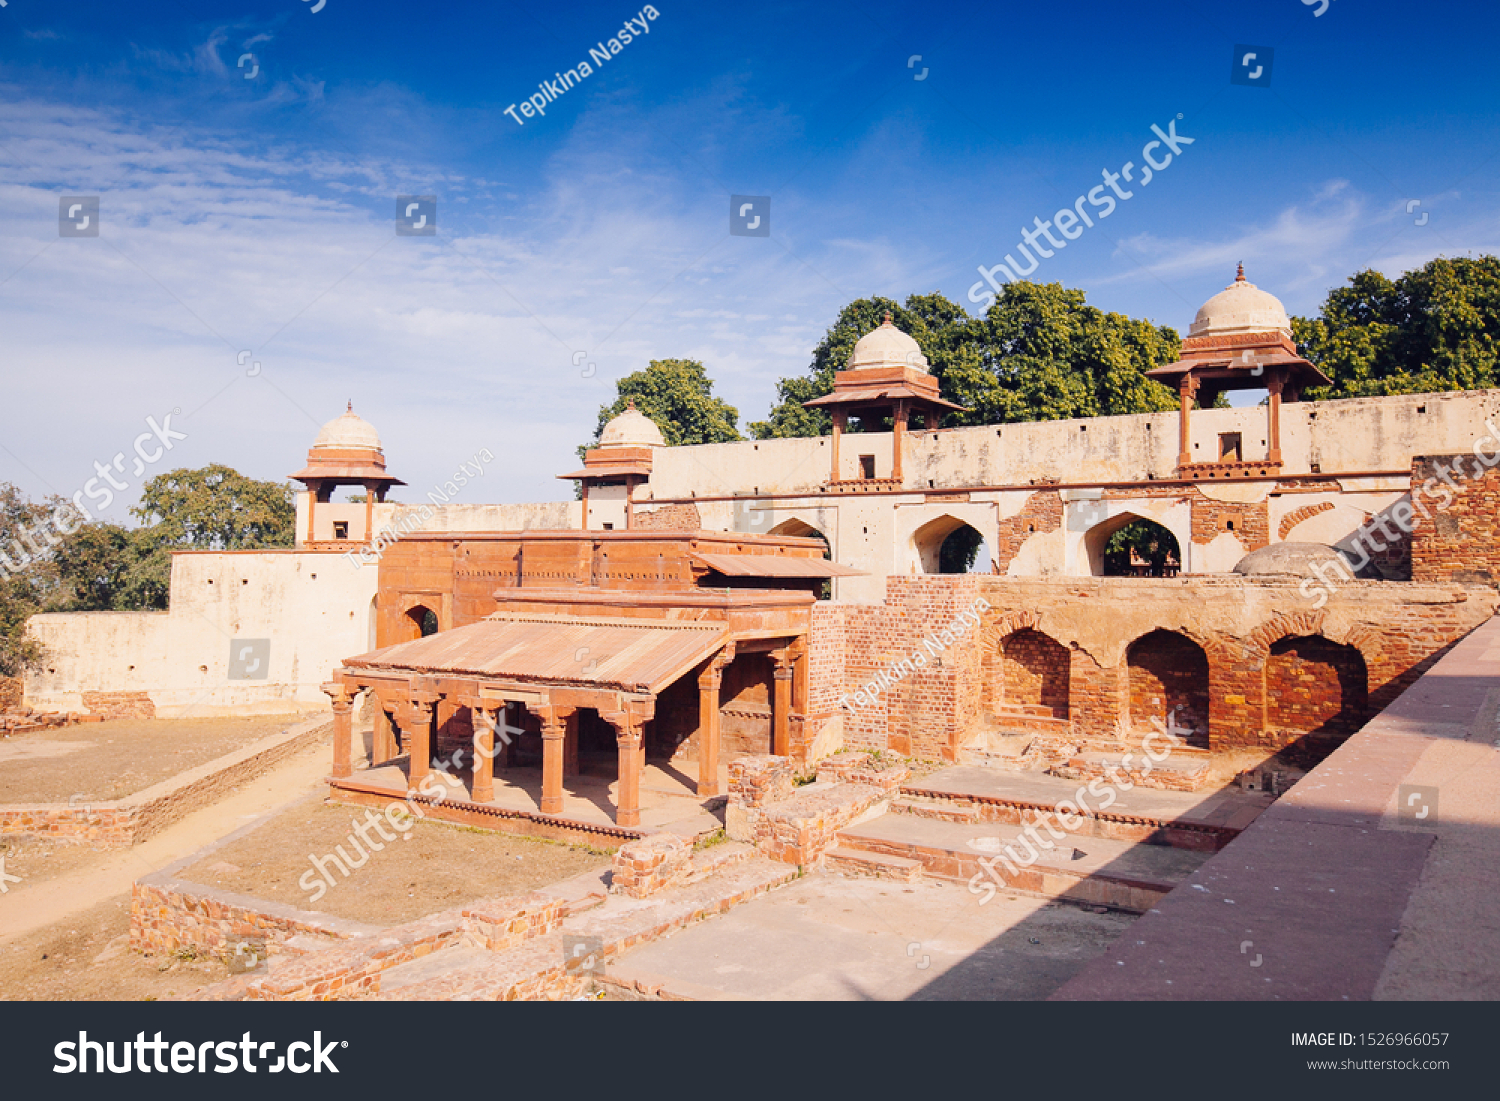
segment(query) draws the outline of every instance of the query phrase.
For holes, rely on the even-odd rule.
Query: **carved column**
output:
[[[785,757],[789,752],[789,721],[791,709],[794,659],[788,646],[779,650],[773,651],[771,655],[775,664],[774,677],[772,754]]]
[[[580,723],[578,710],[574,709],[569,711],[566,718],[563,759],[563,774],[565,778],[578,775],[580,771],[579,760]]]
[[[731,641],[708,665],[698,679],[700,696],[699,747],[699,776],[696,793],[702,798],[719,795],[718,772],[721,736],[720,693],[723,669],[734,659],[735,644]]]
[[[907,425],[908,414],[907,403],[903,401],[896,401],[893,419],[893,479],[899,484],[903,478],[903,455]]]
[[[437,695],[413,692],[410,697],[409,710],[412,717],[409,758],[408,785],[409,789],[417,788],[430,772],[433,740],[433,724]]]
[[[1189,372],[1183,376],[1179,384],[1180,406],[1180,421],[1179,425],[1180,443],[1178,464],[1179,468],[1188,466],[1192,461],[1190,434],[1190,415],[1193,403],[1198,390],[1198,379]]]
[[[335,681],[321,685],[321,690],[330,696],[334,718],[333,747],[333,777],[344,778],[352,776],[352,744],[353,732],[351,695],[344,683]]]
[[[1280,463],[1282,458],[1280,443],[1279,422],[1285,374],[1280,370],[1276,370],[1267,380],[1268,397],[1268,461],[1272,463]]]
[[[832,412],[831,465],[831,481],[838,481],[840,476],[840,443],[841,437],[846,427],[846,411],[839,409]]]
[[[384,701],[371,688],[371,693],[375,702],[371,760],[372,764],[388,761],[398,756],[400,752],[399,741],[392,716],[386,709]]]
[[[497,711],[503,704],[474,702],[470,706],[473,723],[473,753],[471,799],[475,802],[488,802],[494,799],[494,742]]]
[[[616,824],[622,826],[638,826],[640,822],[639,796],[640,786],[642,739],[639,719],[627,711],[603,713],[601,717],[616,730],[618,753],[618,778]]]
[[[540,809],[543,814],[560,814],[563,809],[564,746],[568,721],[574,709],[545,707],[538,710],[542,726],[543,774]]]

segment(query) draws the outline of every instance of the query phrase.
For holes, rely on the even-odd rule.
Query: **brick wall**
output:
[[[699,531],[703,525],[696,505],[688,503],[657,506],[649,511],[643,511],[641,504],[632,508],[631,529],[637,531]]]
[[[1066,719],[1069,714],[1069,687],[1071,656],[1068,649],[1033,629],[1025,628],[1011,634],[1002,643],[1000,703],[1012,706],[1045,708],[1052,718]]]
[[[1472,455],[1423,456],[1413,460],[1412,477],[1414,504],[1422,505],[1427,515],[1414,507],[1411,522],[1411,574],[1414,581],[1500,584],[1500,470],[1483,468]],[[1436,477],[1441,467],[1455,485],[1438,482],[1430,493],[1420,488]],[[1445,508],[1439,506],[1448,495],[1453,499]],[[1482,476],[1471,477],[1482,469]]]
[[[1248,552],[1269,545],[1269,502],[1265,500],[1251,503],[1225,502],[1211,499],[1198,492],[1191,497],[1191,539],[1196,544],[1208,544],[1226,531],[1237,537]]]
[[[1302,735],[1267,721],[1267,676],[1273,648],[1282,638],[1317,637],[1358,650],[1367,668],[1367,714],[1372,716],[1398,695],[1445,648],[1496,612],[1500,599],[1492,589],[1469,585],[1356,581],[1334,586],[1321,607],[1294,580],[1211,576],[1164,579],[1102,578],[1013,578],[984,575],[891,577],[885,603],[818,609],[810,649],[821,696],[852,695],[981,596],[991,604],[979,631],[958,642],[844,717],[844,743],[849,748],[881,749],[930,760],[957,760],[958,749],[979,732],[984,710],[1004,692],[1003,640],[1022,628],[1035,631],[1069,653],[1067,722],[1055,736],[1100,748],[1116,746],[1123,731],[1180,704],[1179,721],[1195,725],[1201,744],[1217,751],[1237,746],[1278,747]],[[1294,676],[1326,708],[1335,690],[1341,699],[1358,697],[1352,671],[1325,659],[1298,665]],[[819,652],[826,629],[846,658],[842,680]],[[1158,629],[1175,634],[1143,646],[1131,663],[1126,650]],[[1292,668],[1280,664],[1270,674],[1272,695]]]
[[[1364,722],[1368,702],[1366,664],[1357,650],[1316,636],[1278,640],[1271,648],[1265,671],[1268,728],[1291,734],[1311,733],[1343,737],[1357,730]]]
[[[1004,574],[1024,543],[1035,534],[1054,532],[1062,526],[1064,509],[1060,493],[1054,489],[1035,493],[1027,501],[1019,513],[999,521],[997,539],[991,553],[992,573]]]
[[[141,691],[123,691],[119,692],[82,692],[83,705],[91,713],[101,715],[107,720],[120,719],[154,719],[156,715],[155,706],[148,693]]]
[[[1189,727],[1197,737],[1189,737],[1190,744],[1208,745],[1209,718],[1209,667],[1206,655],[1198,644],[1178,633],[1158,630],[1136,640],[1128,650],[1129,721],[1132,728],[1141,731],[1151,729],[1151,719],[1159,719],[1165,724],[1169,716],[1175,714],[1176,725]]]

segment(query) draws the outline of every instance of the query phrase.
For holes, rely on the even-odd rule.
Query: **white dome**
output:
[[[1290,336],[1291,330],[1290,320],[1280,300],[1245,280],[1242,266],[1235,282],[1203,304],[1189,330],[1189,336],[1193,337],[1279,330]]]
[[[634,408],[633,400],[625,410],[610,420],[603,429],[598,446],[602,448],[647,447],[662,447],[666,445],[660,429],[649,417]]]
[[[314,449],[326,448],[382,450],[382,445],[377,432],[373,426],[352,412],[352,402],[349,411],[324,425],[321,429],[313,445]]]
[[[894,326],[888,312],[882,325],[863,336],[856,344],[847,365],[848,369],[884,367],[908,367],[924,372],[928,370],[929,365],[916,340]]]

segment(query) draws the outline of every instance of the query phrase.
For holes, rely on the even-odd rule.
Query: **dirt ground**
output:
[[[0,835],[0,857],[7,875],[20,876],[24,883],[34,885],[87,867],[122,851],[119,847],[64,839],[43,838],[31,835]]]
[[[268,716],[157,720],[121,720],[20,734],[0,739],[0,804],[65,802],[75,795],[99,802],[122,798],[305,720],[299,716]]]
[[[0,945],[0,1000],[152,1000],[179,997],[229,976],[225,963],[164,955],[148,957],[132,952],[128,947],[129,894],[121,894],[61,922]]]
[[[354,821],[365,822],[365,809],[311,802],[292,808],[243,837],[216,850],[179,874],[181,879],[344,918],[379,925],[394,925],[474,900],[530,890],[610,865],[609,855],[573,845],[495,833],[426,820],[418,821],[403,840],[385,840],[371,827],[366,833],[382,850],[350,841]],[[323,863],[335,884],[329,888],[313,869],[312,857],[338,856],[339,848],[354,861],[365,859],[346,876],[330,860]],[[324,884],[324,893],[314,902],[315,891],[298,884],[305,878],[307,884]],[[397,832],[381,819],[389,835]]]

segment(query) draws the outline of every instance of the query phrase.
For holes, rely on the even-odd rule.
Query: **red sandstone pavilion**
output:
[[[809,403],[833,410],[832,438],[666,448],[656,425],[632,407],[611,422],[572,479],[584,490],[572,529],[414,531],[383,551],[373,614],[373,651],[346,659],[326,686],[337,718],[332,793],[345,801],[377,804],[421,788],[438,760],[459,762],[431,814],[506,829],[632,837],[662,824],[642,820],[642,776],[669,777],[704,801],[725,793],[730,761],[769,756],[804,770],[846,747],[1007,771],[1089,776],[1117,769],[1145,730],[1171,716],[1192,732],[1150,783],[1192,790],[1206,783],[1215,757],[1302,747],[1316,760],[1340,744],[1497,608],[1496,474],[1485,466],[1439,515],[1419,515],[1379,562],[1314,605],[1298,587],[1376,519],[1405,503],[1433,460],[1475,449],[1500,401],[1495,391],[1304,403],[1300,393],[1327,380],[1295,350],[1285,309],[1240,274],[1200,310],[1177,362],[1149,372],[1182,395],[1178,414],[939,430],[944,402],[917,344],[887,320],[860,340],[830,395]],[[1138,520],[1154,522],[1179,544],[1179,577],[1112,577],[1103,551],[1112,533]],[[969,637],[852,714],[838,704],[975,603],[989,606]],[[375,496],[395,482],[369,454],[338,453],[300,472],[318,503],[333,479],[355,479]],[[942,574],[939,546],[963,526],[985,538],[991,573]],[[1266,388],[1266,409],[1211,409],[1220,390]],[[376,724],[368,751],[354,745],[352,710],[365,692]],[[330,543],[306,503],[310,549],[348,549],[347,528]]]

